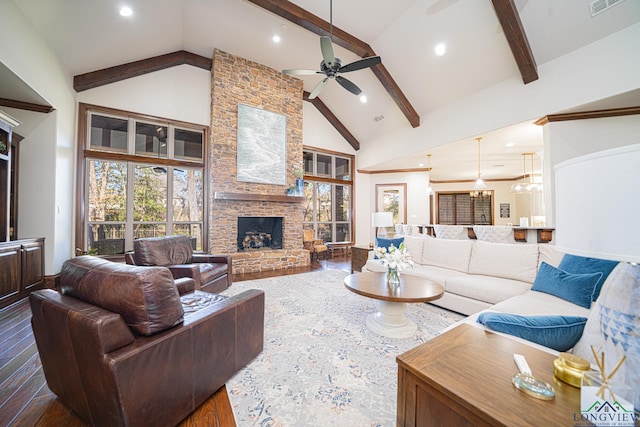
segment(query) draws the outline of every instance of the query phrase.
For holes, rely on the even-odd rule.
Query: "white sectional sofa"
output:
[[[483,312],[496,312],[528,316],[573,316],[588,317],[591,310],[550,294],[531,290],[539,268],[543,261],[557,268],[564,255],[549,244],[495,243],[472,240],[460,240],[440,239],[422,235],[404,237],[405,246],[411,254],[415,264],[414,268],[403,270],[401,274],[415,275],[427,278],[443,285],[445,289],[444,297],[429,303],[469,316],[448,328],[450,329],[463,322],[482,328],[486,328],[475,321]],[[362,271],[384,272],[385,268],[375,259],[372,251]],[[515,337],[509,337],[555,354],[559,352],[543,346]]]
[[[556,267],[564,255],[549,244],[491,243],[483,241],[440,239],[424,236],[405,236],[404,243],[415,263],[414,268],[404,270],[402,274],[421,276],[442,284],[446,290],[444,296],[432,304],[467,315],[471,315],[528,292],[533,284],[540,264],[544,261]],[[374,252],[370,252],[369,259],[361,271],[385,271],[385,267],[372,257]],[[559,305],[566,301],[554,297]]]

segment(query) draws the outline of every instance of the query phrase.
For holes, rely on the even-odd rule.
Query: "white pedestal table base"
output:
[[[366,321],[366,325],[374,332],[380,335],[392,338],[408,338],[414,335],[417,331],[417,325],[413,322],[404,316],[407,304],[406,303],[377,300],[376,304],[378,311],[367,316]]]

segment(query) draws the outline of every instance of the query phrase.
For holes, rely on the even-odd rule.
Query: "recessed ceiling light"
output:
[[[419,162],[418,167],[424,167],[424,163],[420,163]]]
[[[515,144],[516,143],[510,142],[506,144],[506,147],[513,147]]]
[[[282,24],[281,27],[282,30],[286,31],[288,28],[286,24]]]
[[[120,10],[119,12],[121,16],[126,17],[131,16],[133,12],[131,8],[127,6],[123,6]]]
[[[436,55],[441,56],[445,54],[446,50],[446,45],[443,43],[441,43],[436,45],[434,50],[435,50]]]
[[[276,35],[275,34],[272,38],[273,42],[278,43],[282,40],[281,39],[280,36]]]
[[[366,95],[361,95],[360,98],[360,102],[363,103],[367,103],[367,99]]]

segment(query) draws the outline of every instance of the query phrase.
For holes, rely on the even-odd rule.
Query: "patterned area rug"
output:
[[[346,271],[328,270],[324,271],[234,283],[224,294],[233,295],[248,289],[263,289],[266,295],[264,352],[226,383],[238,426],[392,426],[396,425],[397,371],[396,356],[434,337],[443,329],[464,316],[426,304],[410,304],[405,315],[418,324],[418,331],[414,337],[405,339],[394,339],[378,336],[365,326],[365,317],[375,309],[374,300],[349,292],[343,284]]]

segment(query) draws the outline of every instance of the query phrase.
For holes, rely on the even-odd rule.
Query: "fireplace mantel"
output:
[[[276,195],[268,194],[239,193],[228,192],[214,192],[214,200],[224,200],[247,201],[267,201],[274,202],[297,203],[304,202],[305,198],[301,196]]]

